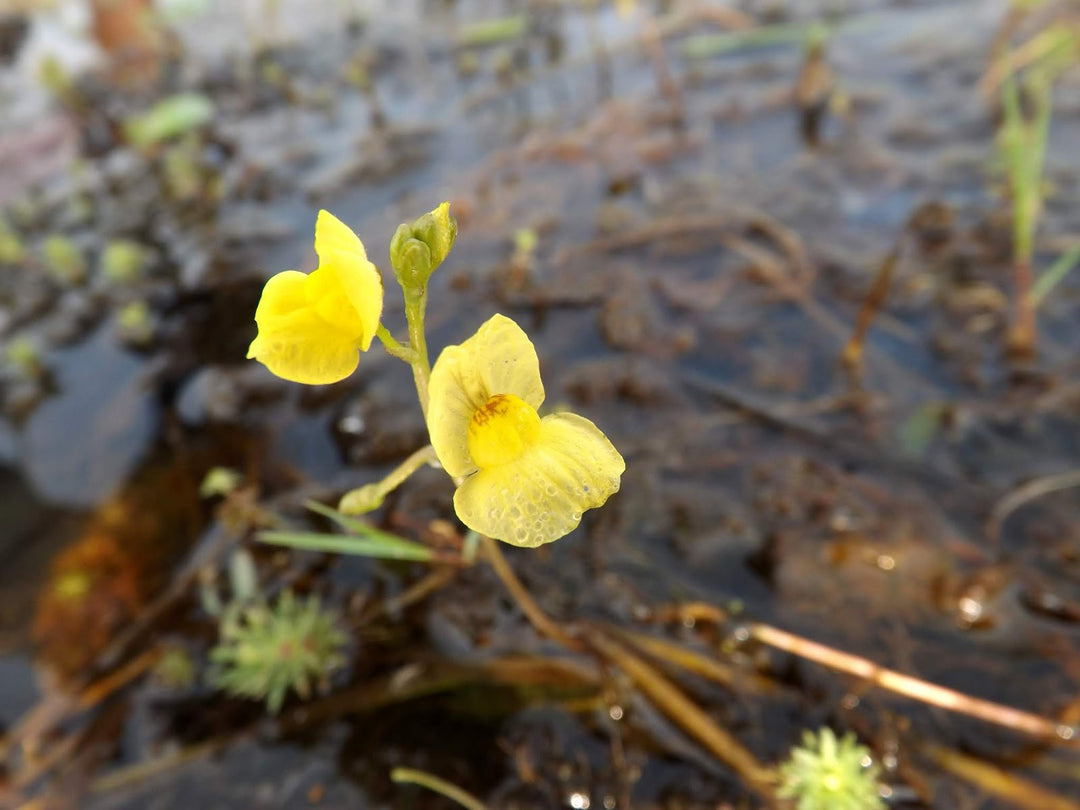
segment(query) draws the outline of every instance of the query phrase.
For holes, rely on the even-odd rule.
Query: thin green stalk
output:
[[[380,323],[375,334],[383,344],[388,354],[402,360],[407,363],[411,364],[415,361],[416,353],[411,347],[403,344],[396,340],[390,333],[383,324]]]
[[[399,486],[421,467],[437,460],[434,450],[429,444],[413,453],[381,480],[360,487],[350,491],[343,496],[339,504],[339,511],[348,515],[365,514],[379,507],[387,495]]]
[[[1014,301],[1014,319],[1009,336],[1009,349],[1019,355],[1029,356],[1033,353],[1036,339],[1036,323],[1032,265],[1036,232],[1043,202],[1043,172],[1047,139],[1052,109],[1049,81],[1043,74],[1034,70],[1027,78],[1026,84],[1034,109],[1030,118],[1026,117],[1021,106],[1020,89],[1015,75],[1009,76],[1002,86],[1003,121],[1001,139],[1012,205],[1014,245],[1013,271]]]
[[[1041,274],[1033,286],[1030,295],[1033,307],[1038,307],[1049,294],[1080,261],[1080,247],[1070,250],[1058,258],[1053,265]]]
[[[486,805],[473,795],[445,780],[423,771],[407,768],[396,768],[391,771],[390,778],[396,783],[415,784],[429,789],[455,802],[468,810],[487,810]]]
[[[426,421],[428,409],[428,392],[430,373],[430,365],[427,351],[425,330],[424,326],[427,296],[426,286],[419,289],[405,288],[405,310],[408,326],[410,345],[414,353],[411,363],[418,395],[424,416]]]

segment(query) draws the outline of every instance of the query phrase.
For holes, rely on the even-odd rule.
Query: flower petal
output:
[[[477,333],[459,345],[446,347],[437,360],[430,377],[428,425],[432,445],[443,467],[453,478],[465,475],[477,469],[467,450],[467,430],[473,414],[495,394],[513,394],[536,409],[544,401],[544,392],[535,348],[527,336],[513,320],[498,313],[480,327]]]
[[[324,320],[341,330],[352,335],[361,350],[366,351],[372,342],[380,320],[383,300],[382,279],[374,265],[365,260],[361,261],[343,254],[331,254],[330,258],[322,262],[319,267],[308,276],[306,295],[309,303]]]
[[[287,270],[274,275],[265,284],[256,310],[255,319],[261,328],[272,323],[274,319],[303,308],[307,305],[306,289],[307,275],[295,270]]]
[[[315,249],[321,264],[330,260],[333,256],[342,254],[356,257],[363,261],[367,261],[366,251],[361,241],[351,229],[328,211],[320,210],[317,216],[315,232]]]
[[[315,249],[320,261],[319,267],[309,277],[308,299],[325,319],[342,329],[355,335],[362,350],[366,351],[370,346],[380,321],[383,302],[383,288],[381,275],[373,263],[368,260],[363,244],[351,229],[327,211],[321,209],[316,220]]]
[[[621,456],[604,434],[590,420],[568,413],[549,416],[542,420],[540,438],[518,461],[479,471],[464,482],[455,493],[454,502],[457,515],[469,528],[517,546],[534,547],[559,539],[577,527],[585,510],[602,505],[619,487],[625,464]]]
[[[251,344],[247,356],[265,364],[274,375],[290,381],[307,384],[324,384],[336,382],[349,376],[358,367],[359,355],[355,339],[350,335],[328,324],[310,306],[285,313],[273,313],[272,317],[264,317],[259,323],[259,334]]]
[[[495,394],[511,394],[519,397],[534,408],[539,408],[544,400],[545,394],[539,370],[539,363],[534,346],[524,331],[512,319],[497,313],[483,324],[474,336],[461,344],[474,354],[479,377],[487,391],[486,399]]]

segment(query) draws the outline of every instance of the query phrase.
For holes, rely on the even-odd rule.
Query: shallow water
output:
[[[280,2],[276,21],[218,11],[176,24],[187,51],[170,89],[201,87],[219,110],[196,152],[207,177],[218,177],[220,199],[169,200],[152,160],[108,142],[84,175],[51,181],[22,231],[32,245],[59,228],[96,253],[105,237],[132,236],[154,248],[145,279],[128,289],[93,281],[88,290],[62,293],[0,269],[5,332],[39,336],[52,380],[44,396],[0,424],[5,521],[0,619],[0,721],[12,725],[56,672],[29,641],[53,556],[109,526],[140,581],[163,583],[222,530],[192,493],[208,468],[229,463],[259,482],[264,500],[299,520],[302,497],[327,498],[372,479],[424,442],[405,370],[372,354],[352,379],[324,390],[300,390],[243,361],[261,281],[284,267],[311,268],[314,212],[325,205],[360,233],[377,259],[397,224],[449,198],[462,226],[456,248],[434,281],[429,321],[432,349],[463,339],[496,310],[517,318],[537,344],[550,406],[568,404],[603,426],[629,462],[621,494],[569,538],[538,553],[510,555],[528,586],[553,615],[637,626],[662,605],[699,600],[724,606],[931,681],[1053,717],[1074,703],[1080,593],[1074,494],[1053,493],[1014,513],[995,542],[987,528],[995,503],[1024,480],[1076,468],[1076,282],[1067,280],[1041,312],[1042,343],[1037,365],[1019,373],[1000,357],[1008,268],[994,242],[1002,206],[990,190],[993,120],[974,90],[1003,10],[1000,3],[848,3],[827,55],[851,115],[827,117],[819,149],[805,146],[790,95],[803,54],[785,42],[696,60],[684,56],[685,34],[665,39],[662,71],[638,47],[641,16],[623,20],[613,9],[537,8],[526,41],[477,51],[474,77],[459,76],[453,33],[465,21],[518,11],[502,4],[396,4],[365,9],[366,24],[347,26],[347,6]],[[428,806],[428,799],[389,784],[387,771],[400,764],[428,769],[487,798],[492,807],[605,806],[712,807],[746,798],[736,779],[632,694],[622,724],[600,711],[576,713],[476,670],[454,672],[446,692],[374,709],[362,703],[381,677],[411,663],[435,675],[512,652],[544,652],[486,570],[468,570],[423,604],[359,634],[352,668],[319,712],[279,737],[254,705],[142,684],[100,712],[114,715],[112,765],[138,763],[163,746],[223,741],[220,757],[203,756],[93,800],[96,807],[289,806]],[[929,806],[1005,807],[922,760],[908,738],[933,740],[994,761],[1066,794],[1075,789],[1076,757],[857,685],[816,666],[751,649],[725,654],[748,671],[767,670],[784,689],[772,698],[690,682],[694,699],[767,762],[782,757],[805,726],[852,727],[882,755],[899,744],[904,763],[890,783],[920,782]],[[854,389],[838,360],[875,272],[913,212],[933,201],[952,212],[938,242],[908,236],[887,305],[869,332],[865,375]],[[335,603],[391,597],[419,577],[420,570],[345,558],[307,575]],[[404,531],[448,514],[449,483],[433,473],[406,487],[379,518]],[[149,301],[157,319],[156,343],[138,352],[116,340],[115,313],[132,295]],[[1051,177],[1064,190],[1074,169],[1059,147],[1076,139],[1077,118],[1066,111],[1053,119]],[[192,606],[159,626],[197,651],[205,647],[211,623]],[[1075,233],[1080,217],[1075,195],[1061,194],[1049,206],[1045,242]],[[107,85],[93,91],[101,109],[141,108],[154,90],[128,95]],[[536,231],[539,246],[525,268],[512,260],[515,230]],[[684,641],[717,642],[708,631],[652,622],[654,631]],[[372,93],[347,83],[340,72],[353,59],[372,77]],[[77,190],[93,199],[94,213],[80,224],[69,208]],[[145,608],[158,584],[113,621],[112,634]],[[85,309],[87,327],[55,337]],[[72,770],[104,772],[86,753]],[[820,10],[799,3],[796,18],[814,20]],[[276,45],[254,59],[256,41]]]

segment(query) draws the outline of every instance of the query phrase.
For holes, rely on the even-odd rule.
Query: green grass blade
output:
[[[348,516],[329,506],[313,500],[306,500],[303,505],[309,510],[329,519],[345,531],[355,534],[366,536],[370,531],[374,531],[368,523],[361,519]]]
[[[1041,274],[1032,287],[1031,294],[1033,306],[1038,307],[1042,302],[1064,278],[1080,261],[1080,246],[1070,250],[1061,256],[1045,271]]]
[[[259,533],[258,538],[261,542],[303,550],[364,556],[385,559],[430,562],[435,558],[434,552],[428,547],[376,529],[369,527],[362,536],[330,534],[307,532],[267,531]]]
[[[811,25],[803,23],[765,26],[741,31],[732,31],[693,35],[686,38],[682,44],[682,53],[689,59],[702,59],[745,50],[781,45],[799,44],[806,41]]]

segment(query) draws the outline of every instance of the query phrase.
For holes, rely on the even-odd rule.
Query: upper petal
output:
[[[381,275],[373,263],[368,260],[365,249],[361,241],[351,229],[327,211],[321,209],[316,220],[315,249],[319,259],[319,267],[311,275],[308,297],[318,308],[321,316],[343,329],[355,334],[362,350],[368,350],[378,327],[383,304],[383,288]]]
[[[446,347],[433,366],[429,387],[428,426],[432,445],[442,465],[452,477],[459,477],[477,469],[467,450],[468,426],[473,414],[495,394],[513,394],[536,409],[544,400],[544,391],[534,346],[518,325],[507,317],[497,314],[491,318],[471,337],[459,345]]]
[[[495,314],[479,328],[476,334],[460,346],[473,354],[479,378],[487,391],[487,398],[495,394],[511,394],[519,397],[534,408],[539,408],[545,396],[535,347],[526,334],[513,320],[500,314]]]
[[[315,232],[315,250],[320,260],[320,264],[328,260],[332,254],[350,254],[362,260],[367,260],[366,251],[360,239],[350,228],[329,212],[325,210],[320,210],[317,216]]]
[[[540,438],[518,461],[498,467],[481,470],[466,480],[455,493],[454,502],[457,515],[471,529],[515,545],[533,547],[558,539],[577,527],[585,510],[602,505],[619,487],[625,464],[621,456],[604,434],[590,421],[574,414],[556,414],[542,420]]]

